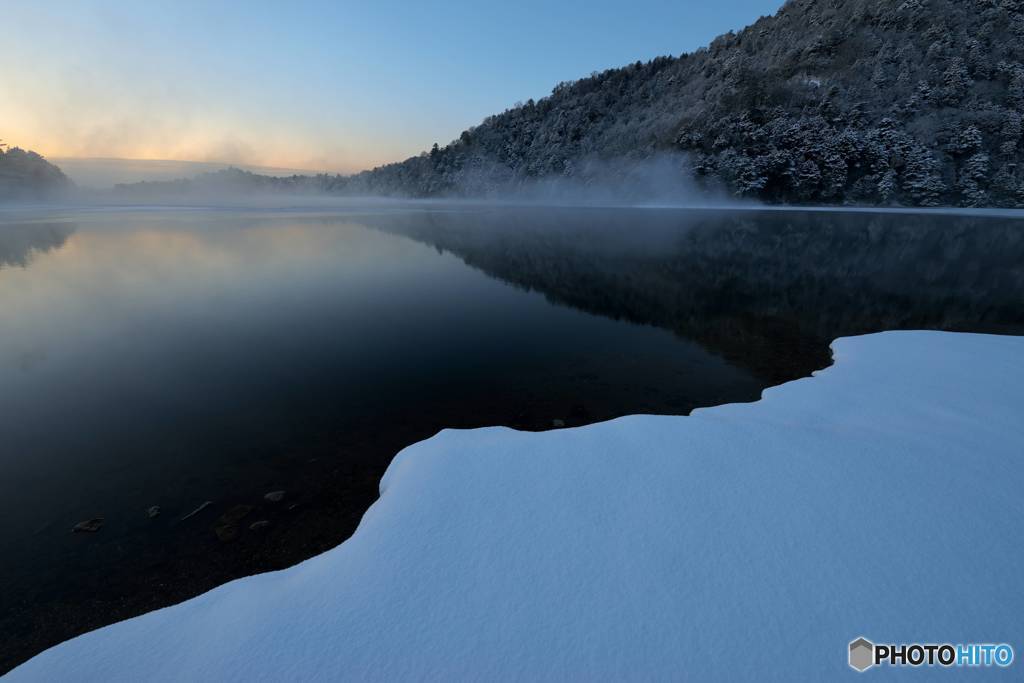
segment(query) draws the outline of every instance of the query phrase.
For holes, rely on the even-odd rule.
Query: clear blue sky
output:
[[[347,171],[402,158],[438,142],[449,142],[463,129],[518,101],[545,96],[557,82],[635,61],[692,51],[720,34],[777,11],[783,0],[666,1],[662,0],[521,1],[377,2],[280,1],[273,2],[44,0],[7,4],[3,13],[5,39],[0,42],[0,138],[53,155],[206,160]]]

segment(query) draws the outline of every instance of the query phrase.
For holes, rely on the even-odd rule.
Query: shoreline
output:
[[[720,550],[729,555],[741,552],[745,542],[762,561],[733,567],[740,574],[724,586],[747,586],[752,571],[756,584],[775,585],[771,582],[794,572],[820,574],[819,562],[845,568],[846,573],[869,570],[868,585],[890,586],[893,572],[917,571],[903,563],[930,566],[939,554],[954,565],[971,563],[971,553],[957,555],[958,549],[922,541],[928,549],[924,555],[895,541],[883,543],[884,548],[898,554],[887,563],[855,562],[847,566],[854,558],[864,558],[863,548],[880,542],[870,529],[848,529],[846,516],[852,512],[873,520],[889,519],[924,504],[925,509],[912,514],[927,516],[945,509],[944,518],[971,525],[972,515],[998,508],[1011,482],[982,477],[996,491],[994,497],[970,498],[972,487],[960,490],[974,505],[964,522],[962,508],[949,511],[947,484],[959,478],[913,456],[931,452],[935,444],[945,444],[933,456],[955,463],[971,452],[971,439],[951,444],[945,431],[976,439],[989,447],[986,457],[1001,455],[992,464],[1004,463],[1002,457],[1013,450],[1020,428],[1014,428],[1012,402],[1020,394],[1019,383],[1006,379],[1005,370],[1015,367],[1019,370],[1020,337],[914,331],[877,333],[838,340],[833,348],[834,364],[780,386],[766,388],[755,403],[731,404],[693,411],[691,417],[632,415],[570,431],[533,434],[494,428],[452,432],[451,429],[404,449],[393,458],[380,482],[381,496],[361,519],[350,543],[277,577],[236,581],[204,596],[203,599],[92,635],[49,652],[18,674],[60,671],[84,661],[87,668],[111,666],[113,652],[124,652],[127,664],[118,659],[117,670],[122,677],[164,661],[164,668],[150,671],[157,680],[167,677],[173,666],[157,654],[158,661],[145,651],[190,651],[186,644],[201,637],[203,628],[222,628],[215,625],[239,610],[249,615],[237,623],[242,633],[230,633],[224,648],[204,653],[198,662],[188,662],[191,669],[247,676],[257,671],[267,674],[287,666],[292,657],[301,657],[291,641],[306,637],[280,628],[279,620],[308,618],[307,628],[339,644],[337,650],[318,649],[313,662],[302,661],[319,671],[372,672],[387,677],[379,668],[378,649],[396,653],[386,664],[393,678],[404,679],[438,654],[437,646],[456,650],[460,641],[444,630],[429,630],[426,645],[404,642],[422,632],[399,616],[413,606],[412,622],[435,615],[433,602],[453,599],[449,589],[469,576],[492,576],[496,585],[477,585],[484,597],[467,601],[456,596],[444,621],[471,639],[474,629],[493,622],[478,622],[480,608],[488,612],[492,599],[512,600],[526,615],[521,625],[534,624],[543,634],[522,627],[511,640],[482,638],[488,644],[472,664],[445,659],[448,669],[483,673],[508,661],[507,648],[532,654],[520,663],[526,670],[550,670],[550,657],[559,671],[598,666],[594,671],[613,671],[639,657],[646,668],[628,668],[631,671],[723,671],[715,667],[721,656],[731,653],[727,670],[764,675],[765,657],[778,648],[756,647],[756,642],[738,660],[733,648],[702,653],[698,660],[688,658],[686,648],[670,647],[670,643],[685,642],[694,628],[737,637],[752,625],[715,607],[714,597],[688,619],[678,619],[681,598],[686,605],[692,590],[675,595],[672,609],[656,609],[652,618],[665,620],[673,637],[644,643],[652,652],[633,652],[628,648],[608,648],[621,635],[619,627],[598,620],[570,617],[573,628],[594,638],[578,638],[568,652],[556,646],[542,648],[540,654],[520,641],[547,640],[551,628],[560,628],[559,582],[547,587],[546,578],[532,600],[517,602],[534,584],[516,579],[516,572],[502,573],[507,553],[526,553],[528,572],[545,571],[544,576],[572,556],[574,565],[593,566],[593,558],[543,550],[566,532],[591,519],[591,505],[604,508],[606,495],[619,502],[632,500],[633,488],[645,489],[653,481],[672,471],[681,481],[695,479],[687,486],[688,495],[654,491],[655,499],[637,505],[635,499],[626,516],[639,515],[643,528],[675,538],[677,534],[705,536],[708,525],[684,520],[681,532],[676,522],[662,529],[645,519],[674,519],[663,514],[678,507],[695,511],[717,499],[702,489],[704,478],[752,488],[751,511],[720,520],[727,527],[739,525],[740,536],[746,540],[738,545],[727,542]],[[836,610],[832,602],[818,603],[825,594],[848,606],[859,605],[863,598],[858,586],[848,586],[837,595],[834,582],[802,586],[809,593],[793,604],[787,593],[765,592],[752,584],[739,599],[755,601],[754,611],[767,610],[786,602],[779,619],[787,623],[806,618],[805,608],[814,612],[809,623],[829,622],[825,632],[815,625],[816,639],[830,643],[833,637],[852,639],[844,628],[892,628],[893,617],[879,621],[871,605],[860,605],[860,613]],[[869,494],[860,486],[872,480],[873,468],[863,463],[860,468],[839,454],[856,451],[869,461],[888,461],[891,449],[910,448],[910,457],[900,461],[911,473],[930,471],[940,482],[918,482],[914,477],[887,481],[885,489],[911,485],[915,492],[906,498],[873,491]],[[757,509],[797,525],[793,539],[829,538],[844,549],[836,557],[820,553],[814,542],[800,548],[787,544],[783,558],[774,558],[779,549],[772,540],[744,526],[749,515],[760,521]],[[535,473],[554,467],[538,495],[547,502],[543,506],[567,504],[565,520],[509,514],[524,503],[513,492]],[[569,541],[572,547],[583,550],[584,555],[600,555],[608,549],[594,548],[593,542],[631,547],[639,543],[642,558],[652,554],[657,568],[662,546],[630,535],[610,537],[589,525],[586,534],[595,538]],[[623,574],[658,585],[658,576],[649,574],[643,567],[653,559],[639,559],[639,566],[599,563],[595,586],[601,596],[610,595],[601,587],[608,585],[622,585]],[[635,463],[643,476],[624,490],[601,468],[614,470],[619,457],[640,448],[647,455]],[[833,446],[839,452],[789,450],[787,440],[835,443],[833,432],[843,433],[867,419],[868,433],[850,437],[852,442]],[[939,430],[936,435],[909,428],[936,411],[941,415],[958,406],[966,411],[966,421]],[[812,648],[815,655],[802,660],[797,668],[823,676],[825,671],[838,672],[846,660],[833,656],[832,648]],[[961,609],[939,609],[930,600],[913,604],[946,630],[965,616]],[[784,431],[781,442],[768,447],[768,461],[752,460],[729,443],[762,443],[763,438]],[[849,491],[814,490],[805,487],[805,468],[813,468],[810,480],[855,477],[857,484],[847,484]],[[437,546],[410,544],[405,537],[422,538],[424,532],[454,514],[455,525],[448,534],[437,538]],[[688,557],[680,570],[699,574],[717,566],[717,551]],[[961,368],[951,361],[974,357],[979,349],[988,349],[998,360],[991,367]],[[799,477],[778,492],[760,478],[779,466]],[[987,604],[1000,592],[979,581],[960,602]],[[1012,548],[990,558],[989,568],[1004,578],[1014,565]],[[502,488],[508,484],[514,488],[499,501],[478,485],[490,481],[494,487],[495,474],[489,468],[498,465]],[[931,587],[946,585],[946,571],[914,575],[929,596]],[[272,652],[248,652],[249,638],[281,637]],[[881,382],[891,410],[859,395],[856,387],[870,387],[869,396]],[[378,594],[390,595],[391,590],[421,596],[421,580],[427,580],[426,601],[417,596],[411,605],[400,596],[385,601]],[[520,462],[508,457],[533,443],[546,455],[538,461],[535,454]],[[354,623],[369,618],[368,629],[354,644],[338,634],[351,634]],[[495,519],[482,522],[480,531],[474,531],[477,508],[495,506]],[[447,544],[481,558],[482,565],[448,556]],[[992,622],[992,612],[981,614],[1003,639],[1013,619]],[[968,409],[971,402],[964,397],[990,388],[984,407]],[[793,506],[779,504],[786,496],[800,493],[812,497]],[[836,415],[822,434],[811,416]],[[808,636],[801,630],[781,631],[773,636],[799,640]],[[572,481],[572,489],[581,489],[569,502],[563,499],[562,484]],[[302,594],[311,592],[319,596],[315,607],[302,608]],[[946,368],[939,391],[934,391],[934,369]],[[610,653],[610,664],[592,659],[589,651]],[[156,632],[166,635],[169,642],[150,645],[148,639]],[[711,519],[730,508],[727,501],[716,502]],[[390,558],[379,568],[384,578],[379,578],[370,558]],[[889,446],[864,450],[867,445],[882,437]],[[442,561],[455,575],[450,577],[447,569],[438,574],[433,562]],[[581,482],[581,465],[598,456]],[[335,608],[355,599],[351,615]],[[981,430],[979,416],[990,416],[995,421]],[[613,600],[629,602],[634,591],[627,591]],[[847,529],[847,535],[841,541],[834,539],[837,528]],[[544,519],[563,529],[549,534]],[[415,573],[410,581],[399,568],[410,568]],[[466,544],[471,538],[484,542],[484,548]],[[641,444],[663,444],[649,453]],[[456,486],[450,482],[456,472],[464,485]],[[818,509],[819,515],[803,515],[804,508]],[[550,624],[538,618],[554,611]],[[572,566],[562,572],[575,582]],[[668,444],[687,444],[682,453]],[[907,373],[893,380],[898,367]],[[516,535],[532,544],[523,547]],[[321,598],[325,579],[330,587]],[[900,615],[900,624],[914,616]],[[775,484],[786,481],[775,473]],[[1012,607],[999,613],[1013,615]],[[263,618],[264,613],[276,615],[274,619]],[[875,599],[888,601],[887,593]],[[511,534],[501,533],[506,524]]]
[[[179,519],[203,501],[199,500],[172,519],[176,532],[168,541],[174,549],[169,557],[134,557],[95,576],[88,591],[68,589],[65,595],[44,603],[23,603],[0,617],[0,632],[13,634],[0,642],[0,676],[49,648],[104,626],[184,602],[232,581],[250,576],[287,569],[336,547],[351,537],[366,511],[378,500],[381,479],[398,453],[447,429],[476,429],[502,425],[523,432],[539,432],[600,424],[636,413],[614,413],[595,415],[564,415],[561,426],[552,425],[551,409],[538,405],[531,416],[516,414],[516,406],[508,405],[504,411],[477,413],[472,418],[433,423],[428,416],[421,424],[397,426],[386,435],[361,435],[362,446],[341,447],[326,443],[322,452],[302,454],[297,483],[287,490],[285,504],[270,505],[261,500],[268,487],[252,489],[221,498],[188,520]],[[239,523],[240,535],[226,543],[218,540],[215,529],[221,516],[239,506],[255,508]],[[812,366],[812,358],[789,359],[794,364],[783,371],[806,378],[825,368]],[[93,534],[76,534],[73,540],[88,543],[111,531],[114,519],[106,519],[107,527]],[[257,533],[247,529],[251,522],[269,518],[271,525]],[[329,454],[342,449],[353,464],[340,463]],[[681,416],[709,407],[696,405],[684,413],[658,413]],[[165,508],[161,514],[169,516],[173,511]]]
[[[761,212],[786,213],[814,213],[948,216],[1024,220],[1024,209],[960,207],[956,206],[920,207],[852,205],[810,205],[762,204],[751,202],[712,202],[678,203],[653,201],[633,203],[627,202],[558,202],[539,200],[468,198],[421,198],[297,195],[239,196],[236,201],[204,203],[201,197],[179,203],[127,202],[56,202],[38,203],[0,202],[0,215],[84,213],[97,214],[139,211],[156,212],[240,212],[249,211],[298,215],[341,214],[356,217],[384,209],[422,211],[430,209],[459,211],[495,209],[582,210],[631,210],[756,213]]]

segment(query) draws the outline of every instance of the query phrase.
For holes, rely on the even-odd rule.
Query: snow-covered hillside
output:
[[[847,667],[847,642],[862,635],[876,642],[1007,642],[1024,649],[1024,338],[924,332],[896,332],[839,340],[834,345],[836,364],[816,376],[769,390],[760,402],[702,410],[689,417],[635,416],[577,429],[525,434],[502,428],[443,432],[400,453],[382,481],[383,497],[369,510],[355,536],[338,548],[288,570],[238,580],[185,603],[102,629],[49,650],[10,673],[10,681],[389,680],[835,680],[859,675]],[[1017,662],[1009,670],[970,672],[999,679],[1021,673]],[[969,672],[916,671],[950,681]]]

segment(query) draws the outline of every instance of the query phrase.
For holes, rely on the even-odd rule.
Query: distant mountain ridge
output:
[[[141,182],[156,182],[171,181],[226,169],[234,165],[220,162],[120,158],[112,157],[50,157],[49,161],[58,166],[77,186],[102,190],[112,188],[117,185]],[[262,175],[275,176],[307,175],[316,172],[309,169],[237,165],[241,169]]]
[[[515,107],[468,130],[452,143],[399,163],[384,166],[335,182],[339,190],[420,196],[485,193],[490,189],[550,175],[585,176],[589,158],[644,157],[666,150],[687,153],[698,183],[734,195],[774,202],[1024,207],[1024,174],[1021,143],[1024,88],[1024,3],[1019,0],[788,0],[775,16],[764,17],[738,33],[728,33],[692,54],[637,63],[557,86],[549,97]]]

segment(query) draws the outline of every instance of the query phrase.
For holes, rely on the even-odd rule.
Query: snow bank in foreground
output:
[[[887,333],[835,342],[836,365],[818,376],[771,389],[759,403],[704,409],[687,418],[635,416],[583,428],[535,434],[500,428],[445,432],[401,452],[382,481],[383,497],[366,515],[356,535],[341,546],[289,570],[235,581],[193,600],[91,633],[53,648],[12,672],[11,681],[523,679],[528,680],[827,680],[858,676],[846,664],[847,643],[861,634],[876,642],[1009,642],[1024,655],[1024,338],[936,333]],[[916,671],[943,680],[1020,675],[1020,661],[1006,670]],[[876,668],[863,676],[914,674]]]

